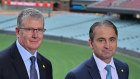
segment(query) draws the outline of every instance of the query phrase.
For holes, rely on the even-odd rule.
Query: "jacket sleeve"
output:
[[[74,73],[70,72],[66,75],[65,79],[76,79],[76,76],[75,78]]]

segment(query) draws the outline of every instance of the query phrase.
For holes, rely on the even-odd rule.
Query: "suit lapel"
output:
[[[40,75],[40,79],[47,79],[45,78],[47,74],[45,74],[45,66],[42,62],[40,56],[39,58],[39,54],[37,54],[37,61],[39,69]]]
[[[123,69],[119,63],[119,61],[118,63],[116,59],[114,59],[114,63],[117,71],[118,77],[119,79],[123,79],[123,70],[122,72]]]
[[[93,56],[92,55],[88,61],[87,66],[89,72],[93,79],[101,79],[101,78],[97,65]],[[118,61],[114,58],[114,63],[117,71],[118,77],[120,79],[124,79],[124,76],[123,78],[124,74],[123,68]]]
[[[12,62],[13,66],[14,66],[16,71],[19,78],[20,79],[29,79],[25,65],[21,57],[21,55],[20,55],[16,45],[16,41],[11,47],[12,47],[11,54],[12,60],[13,58]]]
[[[93,79],[101,79],[101,77],[97,66],[93,56],[91,56],[87,65],[88,69],[89,72]]]

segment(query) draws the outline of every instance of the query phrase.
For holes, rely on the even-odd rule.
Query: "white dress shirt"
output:
[[[97,65],[97,67],[98,67],[101,78],[102,79],[106,79],[107,71],[105,69],[106,65],[111,65],[111,69],[112,79],[118,79],[118,75],[116,69],[113,59],[114,58],[112,58],[110,63],[108,64],[107,64],[103,61],[95,56],[94,52],[93,55],[93,56]]]
[[[26,68],[29,78],[30,79],[30,67],[31,63],[30,58],[31,56],[35,56],[37,58],[37,51],[33,54],[35,55],[30,54],[27,50],[22,47],[18,41],[17,39],[16,43],[17,47],[22,58]],[[39,68],[38,69],[37,59],[35,60],[35,64],[38,76],[38,79],[40,79]]]

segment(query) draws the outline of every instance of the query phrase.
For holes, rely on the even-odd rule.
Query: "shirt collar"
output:
[[[116,68],[115,67],[113,59],[113,56],[110,63],[108,64],[107,64],[103,61],[97,57],[96,57],[94,53],[93,52],[93,56],[95,60],[95,61],[100,72],[103,70],[105,70],[103,69],[107,66],[105,65],[111,65],[112,68]]]
[[[35,55],[33,55],[24,48],[22,47],[18,41],[17,39],[16,44],[18,49],[21,56],[23,60],[23,61],[27,61],[31,56],[33,56],[37,57],[37,51],[33,54]]]

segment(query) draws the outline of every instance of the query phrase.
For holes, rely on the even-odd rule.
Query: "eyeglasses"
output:
[[[43,28],[33,29],[35,28],[18,28],[20,29],[24,29],[26,32],[31,34],[32,33],[36,31],[36,32],[41,34],[47,30]]]

